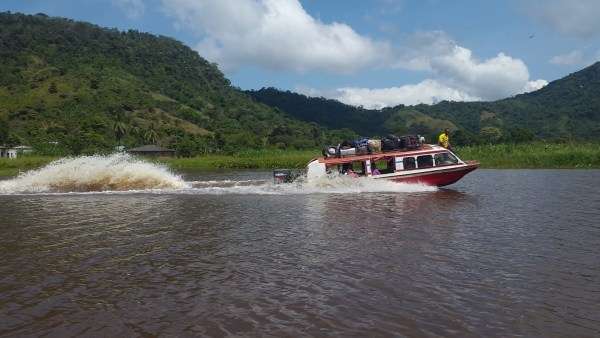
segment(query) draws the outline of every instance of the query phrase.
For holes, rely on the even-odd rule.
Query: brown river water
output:
[[[5,187],[0,197],[0,337],[140,336],[333,337],[599,337],[600,329],[600,170],[478,170],[449,188],[344,186],[341,182],[313,187],[293,185],[278,188],[270,184],[270,172],[188,173],[182,176],[188,188],[144,191],[89,193],[64,193],[20,191]]]

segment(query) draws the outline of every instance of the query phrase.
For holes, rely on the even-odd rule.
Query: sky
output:
[[[401,104],[435,103],[442,100],[461,101],[495,100],[538,89],[553,81],[600,60],[600,0],[344,0],[31,0],[0,0],[0,10],[33,14],[40,13],[90,22],[105,27],[114,27],[124,30],[133,29],[176,38],[197,51],[203,57],[217,64],[234,85],[243,89],[257,89],[271,87],[340,100],[345,103],[368,108],[379,108]]]

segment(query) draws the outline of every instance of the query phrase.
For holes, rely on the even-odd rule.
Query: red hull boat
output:
[[[436,186],[446,186],[454,183],[470,172],[478,168],[479,164],[477,161],[463,161],[451,151],[436,145],[422,145],[417,149],[386,152],[361,155],[355,155],[336,157],[322,157],[311,160],[307,167],[307,178],[311,180],[336,172],[358,177],[363,176],[375,179],[385,179],[397,182],[414,183]]]

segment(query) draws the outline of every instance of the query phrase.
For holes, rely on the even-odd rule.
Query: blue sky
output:
[[[491,100],[537,89],[552,81],[600,60],[600,0],[524,0],[486,1],[464,0],[451,1],[435,0],[355,0],[339,1],[327,0],[2,0],[0,10],[35,14],[39,12],[91,22],[103,26],[144,31],[175,37],[198,51],[203,57],[218,63],[233,84],[244,89],[254,89],[269,86],[301,92],[310,95],[330,97],[351,104],[377,108],[397,104],[433,103],[442,100]]]

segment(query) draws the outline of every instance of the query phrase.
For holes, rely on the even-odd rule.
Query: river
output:
[[[344,186],[337,183],[324,187],[271,186],[269,172],[184,173],[183,180],[192,184],[187,189],[90,193],[21,192],[0,194],[0,258],[0,336],[217,336],[328,336],[387,337],[391,336],[430,337],[598,337],[600,331],[600,170],[478,170],[448,188],[432,189],[416,186],[388,187]]]

